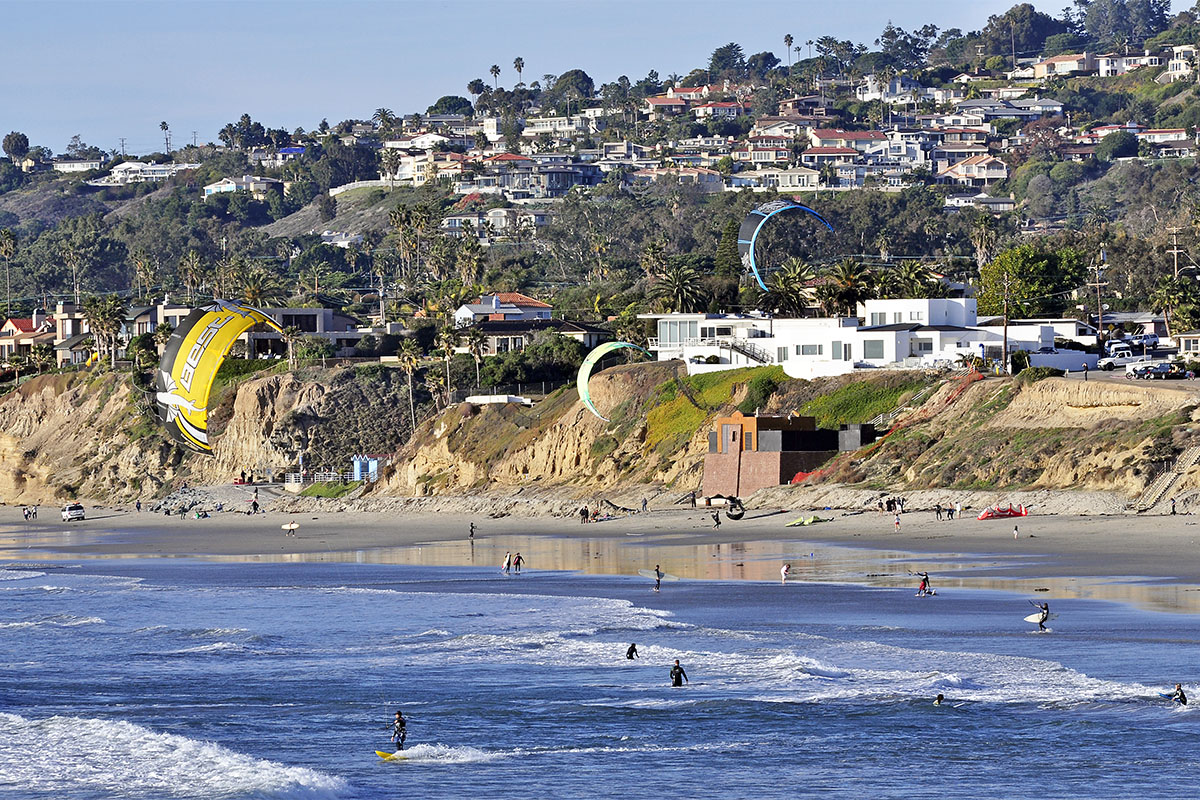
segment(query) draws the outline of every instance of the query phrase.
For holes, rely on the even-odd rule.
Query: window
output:
[[[282,324],[283,328],[294,327],[303,332],[317,332],[317,317],[313,314],[283,314]]]
[[[933,343],[932,339],[914,339],[913,344],[915,353],[918,354],[933,353]]]
[[[788,356],[788,347],[777,347],[777,363],[781,363],[787,360]]]
[[[798,354],[809,356],[818,356],[823,354],[823,345],[817,344],[810,344],[808,345],[799,345],[797,348]]]
[[[753,450],[753,432],[746,432],[744,435],[744,440],[743,442],[745,450]]]
[[[863,358],[869,360],[874,359],[879,360],[884,358],[884,342],[882,339],[876,340],[863,340]]]
[[[842,355],[842,343],[839,341],[833,341],[831,344],[831,356],[832,360],[843,360]]]
[[[918,321],[923,320],[923,311],[911,311],[910,314],[910,320],[914,321]]]
[[[887,316],[885,312],[872,312],[870,315],[870,326],[878,326],[885,325]]]
[[[893,312],[893,323],[903,323],[903,312]]]

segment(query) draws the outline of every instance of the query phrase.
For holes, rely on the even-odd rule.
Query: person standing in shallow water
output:
[[[626,658],[630,660],[641,657],[640,656],[637,650],[636,643],[631,643],[626,653]]]
[[[677,687],[682,687],[685,681],[691,683],[688,678],[678,659],[676,659],[673,666],[670,671],[670,677],[672,682],[672,686]]]

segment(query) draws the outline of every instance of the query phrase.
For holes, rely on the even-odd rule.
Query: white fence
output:
[[[358,181],[331,188],[328,192],[330,197],[335,197],[340,194],[353,189],[371,187],[389,187],[389,181],[376,179],[372,180]]]

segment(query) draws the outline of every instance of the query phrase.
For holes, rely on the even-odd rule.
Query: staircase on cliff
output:
[[[1150,509],[1162,499],[1179,478],[1200,460],[1200,445],[1193,445],[1182,452],[1171,468],[1166,470],[1154,479],[1147,487],[1134,505],[1135,510],[1140,513]]]

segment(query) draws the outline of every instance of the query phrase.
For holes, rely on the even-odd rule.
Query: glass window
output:
[[[903,322],[903,312],[893,312],[893,323],[899,323]]]
[[[881,338],[880,340],[864,340],[863,345],[863,355],[864,359],[884,359],[884,342]]]
[[[699,321],[690,321],[687,323],[688,333],[688,338],[698,338]]]
[[[800,345],[798,348],[800,354],[809,356],[822,355],[823,353],[823,345],[817,344],[811,344],[809,345]]]
[[[872,312],[870,315],[870,326],[877,326],[886,324],[886,312]]]
[[[915,321],[919,321],[923,319],[923,311],[911,311],[910,314],[910,320]]]
[[[833,341],[831,344],[831,356],[832,360],[843,360],[842,355],[842,343],[839,341]]]
[[[777,347],[777,362],[783,362],[787,360],[788,356],[788,347]]]

